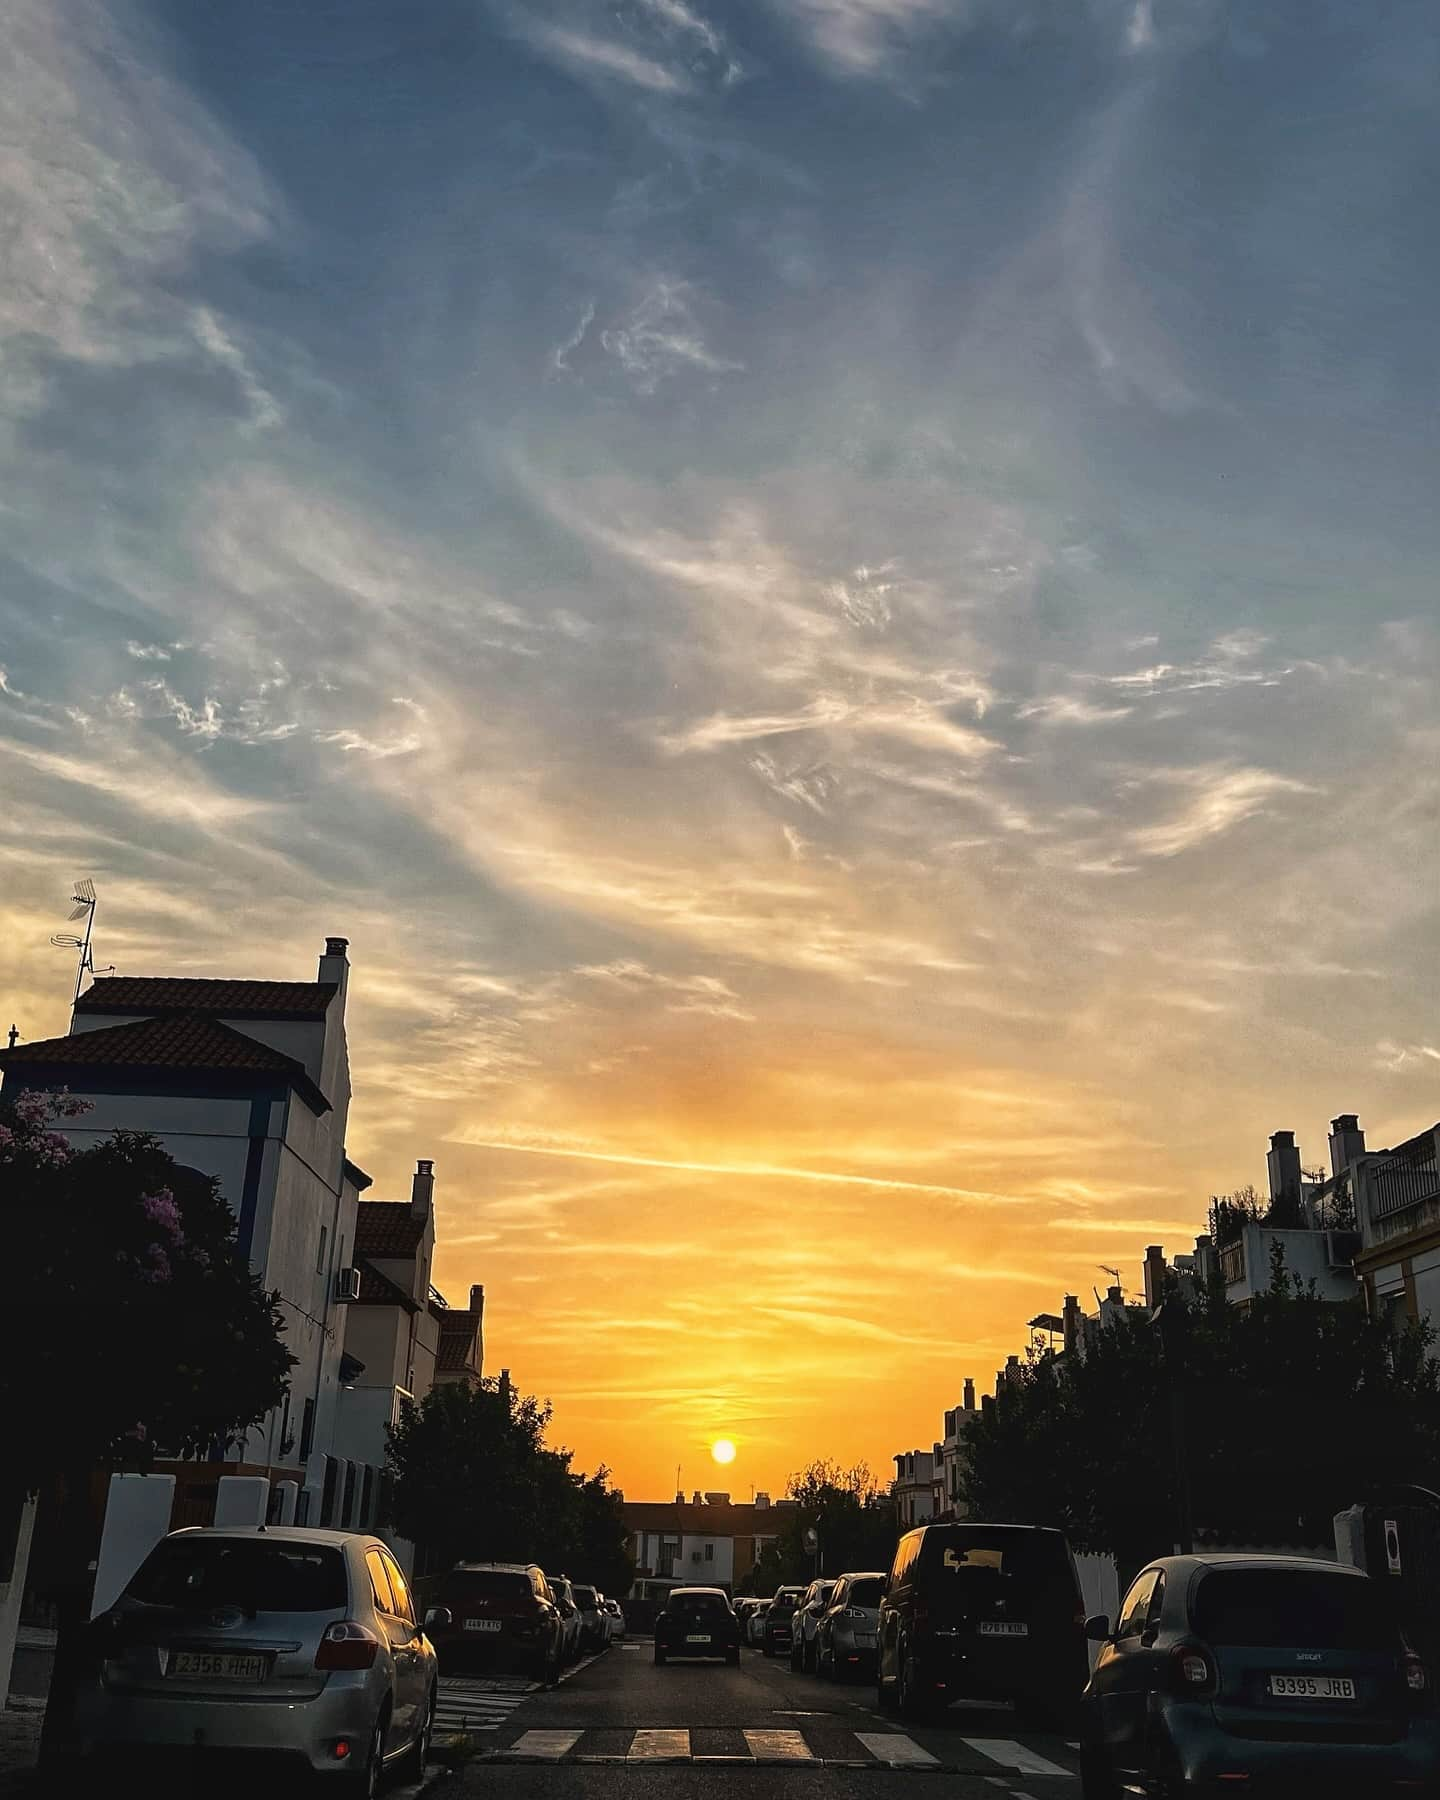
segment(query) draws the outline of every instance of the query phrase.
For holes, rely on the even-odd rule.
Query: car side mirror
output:
[[[1086,1640],[1093,1642],[1107,1642],[1110,1637],[1110,1622],[1107,1615],[1094,1615],[1085,1619],[1084,1632]]]
[[[453,1616],[450,1610],[443,1606],[431,1606],[425,1613],[423,1623],[426,1632],[449,1629],[453,1624]]]

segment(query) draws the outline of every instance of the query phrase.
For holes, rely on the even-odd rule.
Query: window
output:
[[[317,1271],[323,1273],[326,1269],[326,1254],[328,1242],[328,1228],[322,1224],[320,1232],[316,1266]]]
[[[1151,1570],[1141,1574],[1133,1584],[1126,1597],[1115,1630],[1115,1637],[1120,1638],[1139,1634],[1143,1630],[1147,1610],[1153,1593],[1159,1581],[1159,1571]]]
[[[307,1398],[304,1402],[299,1450],[299,1458],[302,1463],[308,1461],[313,1449],[315,1406],[313,1398]]]
[[[713,1543],[707,1543],[704,1547],[704,1558],[706,1562],[714,1562],[714,1547]]]
[[[1299,1647],[1310,1649],[1393,1650],[1397,1640],[1397,1629],[1387,1620],[1378,1582],[1356,1575],[1260,1568],[1211,1572],[1204,1577],[1193,1602],[1196,1633],[1212,1644],[1236,1648]]]
[[[233,1605],[249,1612],[341,1611],[349,1602],[345,1563],[339,1551],[329,1546],[248,1538],[202,1537],[187,1534],[161,1540],[133,1579],[127,1591],[131,1597],[151,1606],[207,1610]]]
[[[413,1605],[407,1582],[398,1565],[388,1553],[382,1553],[385,1567],[396,1603],[395,1610],[396,1615],[410,1624],[416,1623]]]
[[[878,1608],[883,1597],[884,1587],[883,1579],[876,1577],[856,1579],[846,1590],[846,1604],[859,1608]],[[838,1605],[839,1597],[837,1592],[836,1602]]]
[[[1146,1630],[1154,1630],[1158,1628],[1163,1609],[1165,1593],[1165,1577],[1163,1571],[1158,1574],[1156,1582],[1146,1614],[1145,1625]]]
[[[382,1556],[378,1550],[372,1549],[366,1552],[366,1564],[369,1572],[375,1603],[380,1611],[392,1615],[396,1614],[396,1607]]]

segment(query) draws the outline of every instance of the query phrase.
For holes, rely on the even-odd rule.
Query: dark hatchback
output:
[[[1087,1632],[1103,1644],[1082,1707],[1082,1781],[1085,1800],[1114,1800],[1135,1785],[1167,1797],[1193,1794],[1342,1795],[1368,1800],[1384,1795],[1440,1793],[1440,1732],[1429,1670],[1406,1645],[1377,1585],[1360,1570],[1318,1561],[1280,1556],[1199,1556],[1161,1558],[1142,1571],[1128,1590],[1112,1632],[1103,1617],[1087,1622]]]
[[[443,1671],[488,1668],[542,1680],[557,1680],[562,1664],[562,1619],[537,1565],[463,1563],[455,1566],[438,1584],[436,1599],[451,1614],[451,1626],[434,1636]]]
[[[661,1666],[674,1659],[723,1659],[732,1664],[740,1663],[740,1626],[723,1589],[692,1587],[673,1589],[656,1620],[654,1635],[654,1663]]]
[[[805,1590],[797,1585],[777,1588],[765,1614],[761,1642],[764,1657],[773,1657],[780,1653],[789,1654],[792,1646],[796,1611]]]
[[[1082,1597],[1073,1556],[1063,1533],[1045,1528],[969,1523],[923,1525],[900,1539],[877,1620],[877,1690],[880,1707],[897,1706],[905,1717],[923,1717],[962,1697],[1011,1701],[1029,1718],[1049,1725],[1073,1721],[1088,1669]]]

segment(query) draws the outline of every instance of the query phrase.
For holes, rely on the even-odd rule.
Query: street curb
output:
[[[628,1767],[727,1766],[762,1768],[867,1770],[885,1774],[944,1775],[1021,1775],[1023,1770],[994,1762],[982,1769],[972,1764],[960,1765],[940,1763],[915,1764],[833,1757],[805,1757],[730,1755],[641,1756],[596,1753],[572,1755],[558,1758],[500,1750],[490,1750],[473,1755],[468,1765],[546,1766],[553,1767],[568,1765]],[[1067,1771],[1067,1779],[1077,1779]]]

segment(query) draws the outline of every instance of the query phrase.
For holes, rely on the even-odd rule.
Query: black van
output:
[[[1066,1538],[1056,1529],[967,1522],[921,1526],[900,1539],[879,1613],[877,1683],[880,1707],[897,1706],[905,1717],[919,1718],[960,1698],[1011,1700],[1036,1721],[1069,1723],[1089,1675],[1083,1604],[1076,1566]]]

